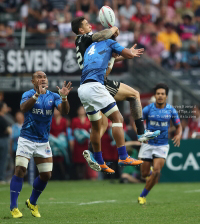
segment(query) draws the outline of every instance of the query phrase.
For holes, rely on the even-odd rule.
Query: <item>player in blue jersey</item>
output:
[[[163,167],[167,157],[169,149],[168,138],[168,130],[170,126],[170,122],[171,120],[176,129],[176,133],[173,139],[174,145],[179,147],[182,134],[182,129],[177,111],[170,105],[166,103],[167,98],[168,94],[168,85],[161,83],[157,84],[154,90],[156,101],[155,103],[152,103],[143,109],[143,119],[146,120],[147,128],[148,130],[152,131],[156,130],[160,130],[160,134],[157,138],[149,140],[147,144],[142,144],[138,157],[144,161],[141,167],[141,173],[144,178],[148,177],[146,184],[144,189],[138,198],[138,203],[142,205],[146,203],[146,197],[149,192],[156,183],[158,182],[160,175],[162,167]],[[153,171],[150,176],[150,167],[153,162]]]
[[[63,114],[68,114],[70,109],[67,97],[72,88],[70,82],[66,85],[65,81],[61,89],[58,87],[59,94],[47,90],[48,86],[48,80],[46,74],[41,71],[33,73],[32,80],[34,88],[24,93],[20,103],[20,108],[23,113],[25,113],[25,120],[18,141],[18,145],[16,155],[15,172],[10,184],[10,207],[12,218],[20,218],[23,216],[18,207],[18,197],[22,189],[23,179],[28,166],[29,161],[33,156],[40,175],[34,180],[32,193],[30,197],[26,202],[27,207],[31,210],[32,215],[36,217],[41,217],[36,203],[38,198],[45,188],[49,179],[50,179],[53,166],[52,157],[52,152],[48,140],[53,113],[55,107]]]
[[[131,50],[123,47],[114,40],[108,39],[108,40],[92,43],[87,49],[84,55],[84,61],[80,87],[78,89],[78,94],[81,101],[91,122],[91,133],[90,138],[91,142],[94,152],[94,158],[97,162],[97,165],[95,161],[89,160],[89,164],[92,169],[90,162],[94,162],[92,165],[99,167],[99,171],[101,170],[108,173],[114,173],[114,171],[107,166],[102,158],[101,145],[100,141],[101,137],[101,119],[102,117],[100,111],[108,118],[112,121],[112,133],[117,145],[119,157],[119,164],[124,166],[129,165],[140,165],[143,161],[134,159],[128,156],[125,145],[123,126],[123,118],[119,111],[114,98],[110,94],[106,88],[104,84],[104,76],[108,67],[108,63],[113,53],[119,54],[126,58],[133,58],[134,56]]]

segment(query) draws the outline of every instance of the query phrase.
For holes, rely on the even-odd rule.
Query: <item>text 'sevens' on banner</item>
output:
[[[43,71],[49,75],[64,75],[69,74],[78,75],[82,74],[77,63],[76,53],[76,49],[27,49],[23,50],[17,49],[10,49],[8,50],[0,49],[0,72],[2,75],[13,74],[17,75],[30,74],[40,70]],[[114,66],[113,72],[122,72],[127,71],[127,66],[125,61]]]

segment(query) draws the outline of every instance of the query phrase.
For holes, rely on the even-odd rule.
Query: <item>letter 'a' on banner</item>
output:
[[[174,147],[172,141],[168,142],[170,143],[170,148],[166,163],[162,171],[160,182],[200,182],[200,139],[191,139],[187,140],[181,140],[181,144],[180,147]]]

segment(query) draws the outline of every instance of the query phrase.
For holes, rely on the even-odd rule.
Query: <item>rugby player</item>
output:
[[[147,177],[146,184],[144,189],[138,198],[138,203],[142,205],[146,203],[146,197],[152,188],[159,180],[161,170],[165,163],[168,153],[169,149],[168,138],[168,130],[170,126],[170,119],[174,125],[176,129],[176,133],[173,139],[174,146],[179,147],[182,134],[182,128],[178,114],[176,110],[170,105],[166,103],[167,98],[169,89],[166,84],[160,83],[155,86],[154,91],[156,102],[151,104],[147,106],[143,109],[143,118],[147,123],[147,129],[151,131],[160,130],[160,134],[157,138],[149,140],[147,144],[142,144],[139,153],[138,157],[144,161],[141,167],[141,174],[143,178]],[[150,171],[151,164],[153,164],[153,172]],[[149,176],[150,172],[152,174]]]
[[[144,131],[144,126],[142,116],[142,108],[140,100],[140,96],[139,92],[129,86],[124,84],[117,81],[109,80],[107,78],[108,72],[106,75],[103,83],[108,91],[114,98],[117,101],[129,100],[130,104],[131,113],[135,121],[137,129],[138,136],[138,140],[142,142],[155,137],[155,133],[151,133],[145,130]],[[80,69],[83,69],[84,58],[84,54],[86,50],[92,43],[101,41],[106,40],[110,38],[114,35],[115,37],[119,35],[119,31],[117,27],[113,27],[108,29],[103,30],[92,35],[92,27],[84,17],[78,17],[71,22],[72,30],[77,36],[75,43],[76,47],[77,59]],[[143,53],[144,49],[135,49],[136,44],[130,49],[133,57],[138,57]],[[108,122],[105,116],[102,116],[101,138],[107,129]],[[115,62],[117,62],[126,59],[122,56],[115,58]]]
[[[29,199],[25,202],[27,206],[31,211],[32,215],[36,217],[41,217],[36,203],[38,198],[45,188],[49,179],[50,179],[53,166],[52,157],[52,152],[48,140],[53,113],[55,107],[63,114],[68,114],[70,109],[67,97],[72,88],[70,82],[66,85],[65,81],[61,89],[57,86],[59,94],[47,90],[48,86],[48,82],[47,75],[41,71],[37,71],[32,76],[32,83],[34,88],[24,93],[20,103],[20,108],[23,113],[25,113],[25,120],[18,141],[18,145],[16,155],[15,172],[10,184],[10,210],[13,218],[20,218],[23,216],[18,207],[18,197],[22,189],[23,179],[28,166],[29,161],[33,156],[40,175],[34,180],[32,193]]]

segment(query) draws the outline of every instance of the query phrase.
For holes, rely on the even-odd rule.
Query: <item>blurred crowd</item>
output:
[[[200,45],[200,0],[0,0],[0,46],[8,47],[19,46],[21,32],[23,25],[26,25],[27,37],[26,45],[30,46],[39,44],[48,48],[54,48],[58,47],[65,48],[75,48],[74,41],[75,37],[71,29],[71,20],[76,17],[83,16],[92,24],[93,33],[102,30],[103,28],[99,21],[98,14],[100,8],[104,5],[108,5],[114,10],[116,17],[116,25],[120,30],[120,35],[116,40],[121,44],[126,47],[130,46],[134,43],[138,43],[138,47],[144,47],[146,50],[146,54],[150,57],[157,63],[168,69],[175,69],[200,67],[200,52],[197,50]]]
[[[116,146],[112,135],[111,122],[109,122],[108,128],[102,139],[102,150],[104,159],[108,165],[116,171],[115,175],[110,176],[95,172],[89,168],[82,154],[84,150],[92,149],[89,144],[90,132],[90,123],[82,106],[79,106],[77,110],[77,116],[71,119],[68,117],[63,117],[57,109],[55,109],[51,127],[49,140],[53,155],[53,159],[54,167],[52,175],[52,179],[57,180],[66,180],[73,179],[77,180],[82,179],[93,179],[91,180],[100,179],[111,178],[111,182],[114,179],[119,178],[121,183],[128,182],[137,183],[141,181],[139,168],[133,167],[128,167],[121,169],[118,165],[118,155]],[[0,93],[0,184],[11,177],[14,171],[15,158],[17,147],[17,143],[24,120],[24,115],[21,111],[16,112],[14,118],[11,114],[11,110],[4,101],[3,93]],[[187,119],[183,118],[181,121],[183,129],[182,139],[195,138],[200,136],[200,107],[195,106],[188,113],[194,115]],[[128,114],[124,116],[124,123],[125,137],[127,149],[130,155],[137,158],[140,144],[137,140],[137,137],[135,124],[131,116]],[[175,131],[174,127],[169,128],[169,139],[173,138]],[[180,118],[181,118],[181,114],[179,112]]]

